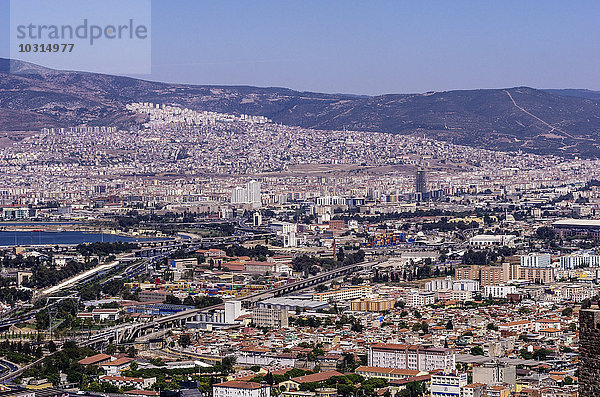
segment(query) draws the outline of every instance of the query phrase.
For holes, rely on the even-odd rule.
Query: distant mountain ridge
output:
[[[37,130],[45,126],[106,125],[130,126],[141,122],[141,117],[126,112],[124,105],[131,102],[149,102],[180,105],[196,110],[262,115],[280,123],[318,129],[349,129],[404,134],[415,134],[472,146],[503,150],[517,150],[568,155],[600,156],[600,101],[593,99],[592,91],[578,96],[571,92],[580,90],[541,90],[525,87],[435,92],[420,94],[392,94],[376,96],[364,96],[302,92],[281,88],[242,86],[219,86],[172,84],[148,81],[125,77],[83,72],[58,71],[19,61],[0,59],[0,131]],[[11,61],[15,69],[32,72],[28,74],[8,74]]]
[[[600,101],[600,91],[596,91],[585,89],[545,89],[544,91],[560,95],[569,96],[594,100]]]

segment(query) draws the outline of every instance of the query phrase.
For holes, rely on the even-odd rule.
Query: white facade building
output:
[[[476,247],[504,246],[511,247],[515,246],[516,235],[476,235],[469,240],[469,245]]]
[[[256,211],[253,215],[253,226],[256,227],[261,226],[262,224],[262,216],[260,212]]]
[[[430,305],[435,303],[435,292],[431,291],[424,292],[417,290],[412,290],[407,292],[404,299],[407,306],[412,307],[418,307]]]
[[[246,191],[247,189],[247,202],[252,204],[256,204],[260,205],[261,203],[261,187],[260,182],[259,182],[255,180],[252,180],[247,183]]]
[[[232,189],[231,198],[231,203],[236,204],[242,204],[247,203],[247,192],[245,188],[241,187],[236,187]]]
[[[260,207],[262,202],[261,197],[261,186],[259,181],[252,180],[247,183],[245,188],[243,187],[236,187],[232,189],[231,196],[231,204],[252,204],[256,208]]]
[[[508,295],[516,293],[516,287],[511,285],[512,286],[502,285],[492,285],[490,286],[484,286],[484,297],[489,298],[507,298]]]
[[[467,373],[460,374],[450,373],[431,374],[431,384],[430,389],[432,397],[444,397],[459,396],[461,387],[466,386],[468,383]]]
[[[225,323],[228,324],[234,324],[236,319],[242,314],[241,311],[241,301],[236,301],[230,300],[232,301],[226,301],[225,304]]]
[[[345,205],[346,203],[346,199],[338,196],[326,196],[324,197],[318,197],[316,200],[316,204],[320,206],[328,206],[341,205]]]
[[[156,381],[156,377],[148,378],[127,377],[112,375],[105,375],[100,377],[100,381],[109,383],[115,386],[120,388],[125,387],[132,387],[136,389],[142,389],[142,390],[150,388]]]
[[[521,255],[521,267],[547,268],[551,266],[551,258],[550,254],[529,254],[527,255]]]
[[[480,290],[480,286],[479,281],[473,280],[452,280],[450,276],[449,276],[444,279],[434,279],[430,281],[425,284],[425,290],[428,291],[448,290],[461,291],[469,291],[476,292]]]
[[[455,353],[453,349],[443,348],[425,347],[417,345],[395,344],[376,343],[371,346],[368,352],[368,365],[374,367],[394,368],[424,371],[432,371],[436,369],[441,369],[445,371],[450,372],[455,369]]]
[[[258,383],[233,380],[213,385],[213,397],[270,397],[270,385],[262,385]]]
[[[588,267],[600,267],[600,255],[595,255],[587,253],[580,253],[560,257],[560,267],[563,269],[572,269]]]

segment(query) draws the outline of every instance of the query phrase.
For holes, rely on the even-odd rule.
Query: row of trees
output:
[[[0,343],[0,355],[17,364],[33,362],[35,357],[39,358],[43,356],[41,345],[34,346],[29,342],[12,342],[5,340]]]
[[[168,304],[183,305],[193,306],[197,308],[202,308],[211,306],[223,303],[222,299],[218,297],[204,296],[187,296],[183,301],[180,299],[172,295],[168,295],[165,299],[164,303]]]
[[[32,297],[32,290],[18,289],[14,287],[0,287],[0,301],[7,304],[12,305],[16,302],[23,302],[30,301]]]
[[[305,277],[311,275],[315,275],[322,270],[331,270],[343,266],[351,265],[357,263],[364,262],[365,254],[362,249],[352,253],[346,253],[343,248],[340,248],[336,255],[336,259],[325,258],[321,258],[313,256],[303,255],[295,257],[292,261],[292,267],[294,271],[303,273]]]
[[[37,265],[32,268],[32,276],[23,282],[23,286],[30,287],[43,288],[57,284],[62,281],[79,273],[97,266],[98,261],[95,259],[84,263],[73,260],[69,261],[66,265],[60,268],[57,268],[48,264],[41,264]]]

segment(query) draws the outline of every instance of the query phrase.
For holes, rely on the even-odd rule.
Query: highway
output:
[[[291,292],[314,286],[352,272],[352,271],[360,268],[371,267],[378,263],[378,261],[372,261],[343,266],[338,268],[327,271],[305,279],[279,287],[245,296],[237,300],[250,303]],[[223,306],[223,304],[219,304],[199,309],[192,309],[166,316],[160,317],[150,322],[137,324],[130,331],[134,334],[165,325],[170,323],[193,318],[198,314],[204,312],[208,312]],[[102,340],[107,336],[103,334],[98,334],[93,337],[93,341]]]
[[[123,324],[112,328],[103,330],[91,336],[91,338],[81,338],[77,340],[81,346],[92,346],[99,343],[105,343],[111,339],[122,337],[139,337],[148,332],[155,332],[163,327],[173,323],[181,322],[186,320],[195,318],[199,313],[208,312],[223,307],[223,303],[207,307],[182,311],[171,315],[160,317],[148,322]],[[245,296],[237,300],[251,303],[272,297],[283,295],[290,292],[296,291],[314,286],[366,267],[372,267],[380,261],[372,261],[343,266],[335,269],[330,270],[302,280],[269,290]]]
[[[15,378],[19,376],[27,369],[33,366],[42,362],[46,356],[45,356],[33,362],[19,368],[15,368],[14,363],[11,367],[9,372],[0,376],[0,382],[3,382],[10,381]],[[2,360],[0,363],[4,366],[5,360]]]
[[[162,246],[138,249],[133,252],[119,255],[116,260],[83,272],[54,286],[47,288],[40,292],[39,296],[45,297],[68,288],[72,289],[76,285],[86,281],[102,272],[110,270],[114,268],[125,260],[141,260],[125,268],[123,274],[128,277],[134,277],[147,271],[148,265],[167,258],[175,249],[183,249],[187,252],[192,252],[205,246],[211,239],[201,239],[199,240],[185,240]],[[148,323],[135,323],[123,324],[116,327],[98,332],[90,337],[81,338],[77,340],[83,346],[91,346],[98,343],[106,343],[111,339],[118,340],[124,336],[131,337],[140,336],[175,322],[184,321],[194,317],[200,313],[210,311],[223,306],[220,304],[204,308],[187,310],[168,316],[160,317]],[[302,280],[269,290],[246,296],[238,300],[250,303],[310,287],[347,274],[359,269],[372,266],[379,262],[366,262],[344,266],[330,270]],[[29,312],[17,318],[0,323],[0,329],[34,318],[37,313],[58,304],[71,296],[59,299],[44,307]],[[23,370],[40,361],[36,362],[22,368],[16,369],[0,362],[0,366],[8,368],[8,373],[0,378],[0,381],[11,379],[21,374]],[[152,254],[147,256],[139,256],[142,252]]]
[[[92,269],[83,272],[66,280],[65,280],[58,284],[41,291],[40,290],[40,295],[43,296],[49,295],[71,286],[85,280],[90,277],[102,271],[111,269],[118,265],[119,265],[120,261],[118,259],[114,261],[107,264],[98,265]],[[126,255],[131,255],[131,253]]]

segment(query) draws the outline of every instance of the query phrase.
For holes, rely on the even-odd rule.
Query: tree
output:
[[[48,344],[48,348],[49,352],[54,353],[57,349],[57,347],[55,343],[51,340]]]
[[[563,309],[561,314],[565,317],[570,317],[572,315],[573,311],[574,310],[570,307],[566,307],[568,308]]]
[[[185,348],[191,344],[191,339],[189,334],[182,334],[179,339],[179,345],[183,348]]]
[[[165,304],[169,304],[180,305],[182,304],[182,301],[178,298],[172,295],[167,295],[164,301]]]
[[[396,396],[403,397],[421,397],[427,395],[427,388],[424,382],[418,382],[414,381],[416,382],[411,382],[406,385],[405,389],[401,390]]]
[[[552,352],[552,351],[548,349],[540,348],[542,349],[538,349],[533,352],[533,358],[536,360],[541,361],[546,360],[547,356],[553,353]]]
[[[234,356],[227,356],[222,359],[220,363],[224,373],[230,373],[235,365],[237,361],[236,357]]]
[[[448,322],[446,324],[446,330],[453,330],[453,324],[452,320],[448,320]]]
[[[134,358],[137,354],[137,350],[134,346],[130,346],[127,350],[127,355],[132,358]]]
[[[569,377],[571,376],[566,376],[564,379],[564,384],[567,385],[572,385],[574,383],[573,378]]]
[[[536,236],[541,239],[548,240],[552,240],[555,236],[555,232],[553,228],[545,226],[541,226],[543,227],[539,227],[536,231]]]
[[[344,256],[344,251],[343,247],[340,247],[337,254],[337,261],[342,262],[344,261],[345,255]]]
[[[470,353],[472,355],[478,355],[482,356],[484,355],[484,351],[482,347],[480,346],[473,346],[475,347],[471,348]]]
[[[527,314],[531,312],[532,311],[528,308],[526,307],[522,307],[518,309],[519,314]]]
[[[582,302],[581,304],[581,308],[584,309],[590,309],[591,307],[591,300],[589,298],[585,298]]]
[[[405,305],[405,302],[403,300],[399,300],[395,302],[394,307],[397,308],[404,309]]]
[[[109,344],[106,349],[106,354],[107,354],[111,355],[116,353],[117,351],[117,347],[113,344]]]
[[[344,352],[343,357],[341,362],[337,364],[337,369],[338,371],[343,373],[348,372],[352,372],[357,366],[354,354],[349,353],[345,353]]]
[[[274,378],[273,374],[270,371],[265,375],[264,380],[265,382],[271,386],[274,384]]]
[[[487,251],[476,251],[469,249],[463,256],[462,260],[465,265],[486,265],[488,261],[487,255]]]

